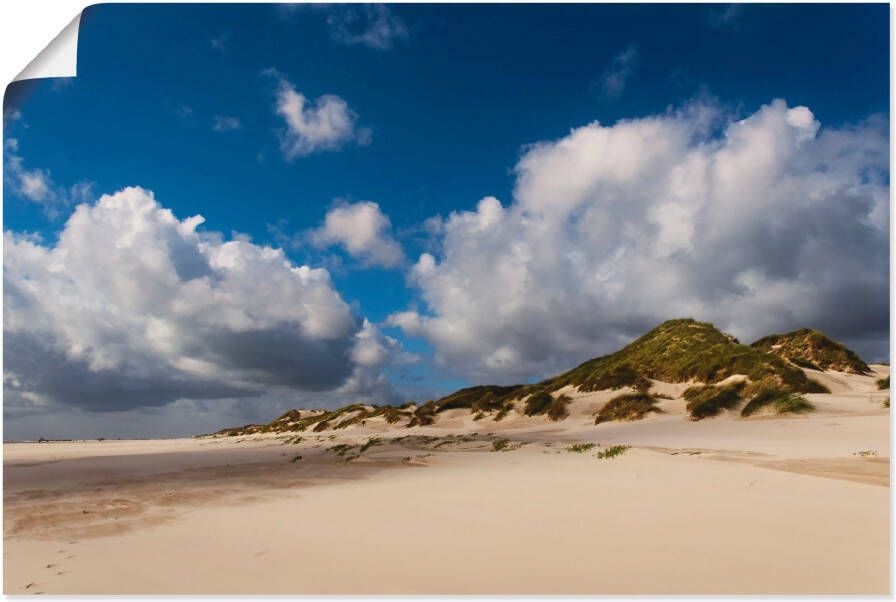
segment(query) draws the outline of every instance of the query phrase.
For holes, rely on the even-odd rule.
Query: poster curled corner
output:
[[[14,81],[42,78],[75,77],[77,73],[77,56],[79,27],[82,13],[79,12],[75,17],[14,79]]]

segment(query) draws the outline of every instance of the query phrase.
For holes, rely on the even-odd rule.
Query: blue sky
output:
[[[86,9],[80,28],[78,78],[17,83],[6,90],[4,113],[6,149],[4,188],[4,230],[37,235],[51,249],[76,204],[135,185],[148,190],[180,220],[199,213],[206,219],[200,230],[248,236],[255,245],[280,247],[295,264],[325,268],[357,321],[366,318],[415,360],[379,366],[398,396],[419,398],[481,379],[538,378],[572,362],[614,349],[662,313],[633,308],[628,318],[594,300],[576,309],[614,317],[594,322],[602,335],[588,345],[551,341],[524,325],[531,308],[511,321],[520,339],[547,351],[520,355],[506,342],[496,342],[490,355],[463,354],[464,344],[443,334],[454,311],[440,287],[488,284],[462,277],[460,232],[445,225],[453,211],[484,216],[481,198],[495,196],[506,210],[525,206],[524,161],[539,146],[569,137],[573,128],[660,116],[696,127],[697,118],[675,116],[711,113],[709,131],[692,135],[690,144],[709,146],[732,136],[726,129],[783,98],[782,119],[793,125],[801,114],[792,109],[809,107],[813,133],[848,131],[853,149],[877,136],[887,142],[889,95],[888,5],[392,5],[386,7],[235,5],[99,5]],[[334,144],[292,156],[283,142],[291,130],[277,104],[285,85],[313,102],[326,94],[339,98],[351,116],[350,132]],[[813,318],[876,359],[884,359],[889,318],[878,315],[887,299],[874,304],[875,321],[867,322],[868,306],[827,313],[815,308],[778,314],[776,319],[726,323],[741,337],[766,327],[798,327]],[[403,261],[375,262],[315,233],[333,207],[353,205],[371,200],[392,225],[379,232],[400,246]],[[888,168],[851,165],[849,187],[877,185],[858,194],[877,200],[889,184]],[[53,201],[35,201],[14,177],[35,169],[58,189]],[[796,280],[811,268],[760,264],[741,268],[740,288],[753,273]],[[853,250],[856,258],[874,257],[876,279],[868,294],[879,295],[887,284],[879,242]],[[724,286],[668,306],[713,318],[711,307]],[[838,173],[847,153],[829,151],[842,137],[831,135],[812,152]],[[810,243],[843,235],[844,246],[865,235],[821,223]],[[419,256],[430,252],[444,271],[440,277],[414,276]],[[34,409],[22,412],[22,433],[54,428]],[[408,311],[443,323],[416,326],[395,316]],[[499,313],[509,300],[484,298],[475,302]],[[571,249],[566,257],[597,252],[594,246]],[[84,428],[101,429],[91,414]],[[833,215],[842,199],[824,207]],[[870,185],[860,173],[877,173]],[[11,156],[25,172],[13,172]]]

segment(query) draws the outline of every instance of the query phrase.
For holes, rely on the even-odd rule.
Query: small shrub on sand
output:
[[[500,439],[492,442],[492,451],[499,452],[513,451],[520,448],[521,444],[517,443],[513,443],[507,439]]]
[[[879,390],[888,390],[890,387],[890,378],[888,375],[886,378],[880,379],[876,381]]]
[[[813,410],[814,406],[810,403],[801,395],[775,388],[771,388],[759,392],[745,405],[740,414],[745,417],[752,415],[764,408],[771,406],[777,414],[796,413],[804,413]]]
[[[611,459],[621,455],[627,451],[631,447],[627,445],[615,445],[601,451],[599,451],[596,457],[599,459]]]
[[[297,461],[302,460],[302,456],[301,455],[297,455],[293,457],[291,461],[292,463],[296,463]]]
[[[513,408],[512,404],[506,404],[498,411],[493,420],[497,422],[502,420],[509,412]]]
[[[744,383],[740,382],[720,387],[712,385],[691,387],[685,390],[683,396],[687,401],[686,407],[693,421],[718,415],[724,409],[731,409],[737,406],[741,401],[741,392],[744,387]]]
[[[864,450],[853,453],[854,456],[865,457],[877,457],[879,453],[875,450]]]
[[[338,456],[343,457],[356,446],[352,445],[346,444],[338,444],[328,448],[328,451],[332,451],[338,455]]]
[[[567,447],[565,451],[572,453],[584,453],[597,446],[597,444],[593,443],[579,443]]]
[[[625,421],[641,420],[649,413],[662,411],[655,406],[657,400],[645,393],[633,393],[620,395],[613,398],[596,414],[595,424],[616,420]]]
[[[547,391],[539,391],[529,396],[525,402],[524,414],[527,416],[532,416],[542,414],[544,414],[554,398]]]
[[[435,401],[428,401],[416,409],[413,416],[407,425],[408,427],[432,425],[434,421],[437,408]]]
[[[364,453],[368,449],[373,446],[379,445],[382,443],[380,437],[371,437],[360,447],[359,453]]]
[[[563,420],[569,416],[568,406],[571,401],[570,397],[564,394],[557,397],[548,408],[547,414],[549,419],[553,421]]]
[[[556,399],[549,393],[545,391],[540,391],[529,396],[525,403],[524,413],[526,416],[543,415],[547,415],[552,421],[559,421],[569,416],[567,407],[572,399],[565,395],[560,395]]]

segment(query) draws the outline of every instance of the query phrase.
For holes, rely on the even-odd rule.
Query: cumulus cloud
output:
[[[77,207],[53,245],[9,232],[4,233],[4,389],[7,413],[29,415],[64,406],[90,411],[115,411],[162,406],[178,400],[242,399],[278,395],[281,402],[299,397],[318,406],[321,401],[338,402],[340,390],[386,402],[396,396],[379,370],[400,352],[396,342],[380,334],[374,325],[356,318],[334,287],[327,270],[293,265],[280,250],[197,230],[204,220],[200,215],[180,220],[158,203],[151,192],[140,188],[129,188]]]
[[[408,29],[404,21],[395,15],[385,4],[370,4],[368,5],[348,5],[332,7],[328,15],[327,19],[332,39],[337,42],[348,45],[361,45],[380,50],[390,49],[395,43],[408,38]]]
[[[26,200],[40,205],[47,216],[54,219],[60,216],[63,208],[72,204],[89,200],[92,196],[92,183],[81,181],[67,189],[55,183],[49,170],[27,166],[24,159],[19,153],[19,141],[15,138],[10,138],[4,141],[4,180],[13,193]]]
[[[233,131],[242,129],[242,124],[239,118],[231,116],[214,116],[213,120],[212,129],[215,131],[223,132],[228,131]]]
[[[600,88],[603,95],[610,99],[615,99],[621,96],[630,80],[633,76],[638,66],[640,58],[640,54],[637,45],[632,44],[613,58],[610,64],[600,77]]]
[[[709,10],[706,16],[707,22],[710,27],[716,29],[736,26],[743,13],[745,4],[728,4],[726,5],[717,6]]]
[[[371,135],[370,129],[357,127],[358,116],[343,99],[336,95],[326,94],[312,101],[295,89],[294,85],[273,70],[266,71],[278,77],[279,83],[276,98],[276,112],[285,120],[286,128],[281,137],[281,149],[285,157],[290,160],[317,152],[337,150],[352,142],[361,145],[369,144]]]
[[[351,256],[363,261],[368,266],[395,267],[404,261],[404,255],[401,246],[390,234],[391,226],[389,218],[381,212],[379,205],[375,202],[365,201],[352,204],[348,203],[336,206],[327,213],[321,226],[310,233],[311,242],[319,247],[334,245],[341,245]]]
[[[874,118],[850,127],[822,128],[807,107],[792,107],[777,99],[743,120],[731,120],[710,103],[692,106],[666,114],[604,125],[597,122],[572,130],[566,137],[530,146],[517,164],[514,198],[508,205],[487,197],[473,210],[453,213],[440,224],[439,251],[421,255],[409,277],[418,289],[426,311],[407,310],[390,316],[390,323],[433,343],[439,363],[474,380],[514,381],[548,374],[615,349],[664,319],[686,316],[707,320],[747,341],[764,334],[804,326],[820,328],[851,343],[868,356],[885,357],[889,330],[889,193],[887,119]]]

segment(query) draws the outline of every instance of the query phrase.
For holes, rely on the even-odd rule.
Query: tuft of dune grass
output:
[[[805,413],[813,410],[814,406],[810,403],[801,395],[778,389],[767,389],[755,395],[744,407],[741,411],[742,417],[747,417],[759,411],[764,408],[771,406],[777,414],[800,413]]]
[[[619,456],[626,452],[631,447],[627,445],[616,445],[607,448],[607,449],[598,452],[596,457],[599,459],[611,459]]]
[[[521,448],[522,444],[518,443],[514,443],[507,439],[500,439],[492,442],[492,451],[499,452],[513,451]]]
[[[687,401],[686,407],[692,420],[699,420],[718,415],[722,410],[735,408],[742,400],[740,395],[744,387],[743,381],[729,385],[721,386],[710,385],[690,387],[684,391],[683,396]]]
[[[547,415],[550,420],[557,421],[564,419],[569,415],[568,410],[568,406],[571,401],[570,397],[566,395],[561,395],[555,398],[549,393],[545,391],[541,391],[531,395],[526,399],[524,413],[526,416]]]
[[[630,393],[616,396],[606,403],[596,415],[595,424],[611,421],[630,421],[643,419],[649,413],[663,411],[656,407],[656,399],[647,393]]]
[[[584,453],[597,446],[597,444],[593,443],[578,443],[567,447],[566,450],[567,452],[576,453]]]

